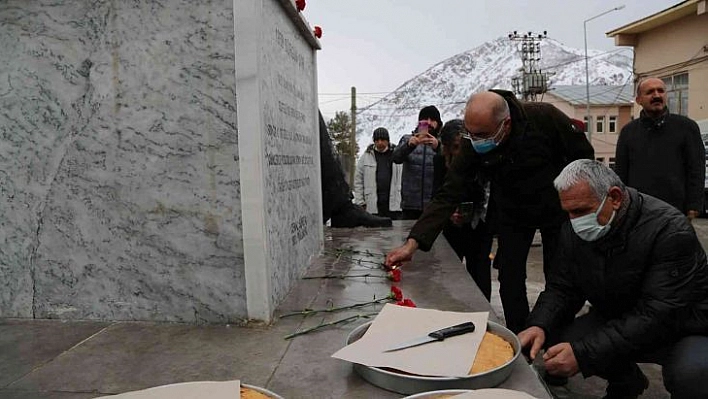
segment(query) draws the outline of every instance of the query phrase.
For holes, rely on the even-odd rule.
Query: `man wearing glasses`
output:
[[[386,256],[386,265],[391,268],[409,260],[417,249],[428,251],[447,220],[461,201],[465,177],[479,171],[491,182],[490,203],[497,209],[494,229],[497,233],[498,247],[495,262],[499,267],[500,293],[507,327],[516,333],[524,329],[529,310],[525,284],[527,256],[536,230],[540,230],[543,242],[544,274],[548,274],[552,255],[556,246],[556,238],[561,224],[568,219],[560,204],[553,180],[570,161],[583,158],[594,159],[594,151],[583,132],[576,128],[569,117],[549,103],[519,102],[510,91],[493,90],[472,95],[466,104],[464,120],[467,140],[463,140],[460,156],[455,157],[442,187],[413,227],[405,244],[393,250]]]

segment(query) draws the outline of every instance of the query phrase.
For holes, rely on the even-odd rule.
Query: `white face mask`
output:
[[[571,225],[576,234],[584,241],[595,241],[605,236],[610,230],[612,222],[615,216],[615,212],[614,209],[610,219],[606,225],[600,225],[597,219],[600,211],[604,205],[607,198],[607,193],[596,211],[583,216],[571,219]]]

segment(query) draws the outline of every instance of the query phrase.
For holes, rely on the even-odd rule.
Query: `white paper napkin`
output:
[[[467,377],[487,327],[488,312],[465,313],[406,307],[386,304],[362,338],[336,352],[332,357],[372,367],[388,367],[418,375],[448,377]],[[387,348],[420,336],[424,336],[433,331],[469,321],[473,322],[476,327],[474,332],[453,337],[440,341],[392,352],[382,352]]]

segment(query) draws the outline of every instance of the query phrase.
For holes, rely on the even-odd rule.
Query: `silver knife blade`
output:
[[[436,341],[442,341],[446,338],[475,331],[475,325],[471,322],[466,322],[457,325],[434,331],[425,336],[415,338],[396,345],[386,349],[382,352],[390,352],[412,347],[417,346]]]
[[[437,339],[429,336],[422,336],[424,337],[419,337],[399,344],[389,348],[382,352],[390,352],[411,347],[422,345],[430,342],[437,341]]]

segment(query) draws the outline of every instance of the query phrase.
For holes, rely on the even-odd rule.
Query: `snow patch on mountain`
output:
[[[388,129],[393,143],[398,143],[402,135],[410,133],[416,125],[419,110],[426,105],[436,105],[440,111],[443,121],[462,117],[465,103],[471,94],[494,88],[512,90],[512,78],[519,75],[522,65],[521,56],[518,50],[520,43],[501,37],[438,63],[403,84],[385,97],[365,108],[360,109],[357,116],[357,139],[361,153],[371,141],[371,134],[375,128],[382,126]],[[585,85],[585,50],[568,47],[549,37],[541,42],[541,71],[554,73],[550,78],[550,91],[554,85]],[[619,85],[632,84],[632,58],[624,48],[607,52],[588,50],[590,85]]]

